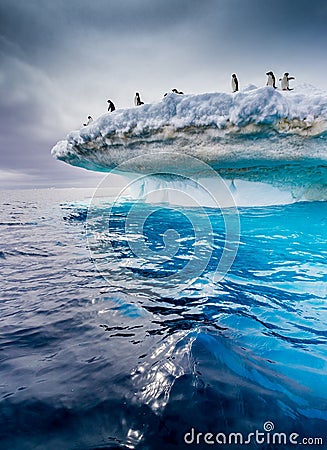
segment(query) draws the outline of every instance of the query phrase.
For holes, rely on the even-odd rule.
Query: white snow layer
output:
[[[69,164],[97,171],[108,172],[115,168],[121,173],[152,173],[158,171],[172,174],[178,165],[178,175],[188,175],[197,169],[197,165],[184,164],[181,155],[193,156],[215,169],[226,179],[240,179],[258,182],[266,182],[277,187],[290,189],[294,192],[300,189],[308,190],[313,186],[326,191],[327,151],[327,93],[308,85],[302,85],[291,91],[282,91],[268,87],[257,88],[253,85],[235,94],[221,93],[209,93],[194,95],[181,95],[170,93],[159,102],[104,114],[89,125],[69,134],[66,139],[57,143],[52,150],[52,156]],[[192,173],[197,176],[209,174]]]

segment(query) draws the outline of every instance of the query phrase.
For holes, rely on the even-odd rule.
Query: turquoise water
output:
[[[213,276],[222,254],[225,232],[223,211],[212,208],[188,208],[153,205],[127,200],[114,205],[108,200],[92,207],[88,214],[88,198],[91,192],[48,190],[2,193],[1,198],[1,221],[2,241],[0,250],[2,281],[0,312],[0,449],[64,449],[129,448],[152,449],[208,448],[258,448],[262,449],[303,448],[304,438],[322,438],[325,444],[311,447],[323,449],[327,441],[326,314],[327,272],[326,268],[327,202],[304,202],[291,205],[239,208],[240,242],[234,263],[222,281]],[[264,431],[263,442],[205,444],[204,433],[241,433],[245,436]],[[133,208],[137,211],[136,217],[146,217],[142,235],[126,231],[126,223]],[[211,235],[197,243],[194,225],[207,224],[210,220]],[[272,443],[273,433],[268,439],[268,422],[272,422],[275,432],[285,433],[287,444]],[[197,247],[206,263],[184,272]],[[290,433],[298,433],[297,444],[290,442]],[[171,255],[168,250],[175,242],[177,251]],[[139,248],[152,250],[147,254],[139,254]],[[167,229],[176,231],[167,241]],[[204,434],[195,438],[192,432]]]

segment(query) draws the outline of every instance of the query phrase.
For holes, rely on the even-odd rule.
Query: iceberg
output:
[[[63,141],[59,141],[52,149],[52,155],[57,159],[72,165],[95,171],[109,172],[115,169],[121,173],[153,173],[157,171],[170,173],[179,164],[179,170],[189,176],[202,177],[202,173],[192,173],[194,168],[180,163],[180,155],[184,154],[198,159],[213,168],[226,180],[238,180],[264,183],[291,192],[292,196],[303,199],[326,199],[327,151],[327,93],[305,83],[292,91],[282,91],[269,87],[250,86],[239,92],[232,94],[218,92],[190,95],[169,94],[156,104],[147,104],[139,107],[118,110],[103,115],[89,125],[71,133]]]

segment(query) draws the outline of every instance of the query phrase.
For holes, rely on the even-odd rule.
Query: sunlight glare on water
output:
[[[112,202],[102,202],[87,215],[90,192],[53,190],[17,192],[2,197],[1,291],[0,440],[2,448],[21,449],[69,449],[68,442],[74,442],[75,448],[140,448],[145,449],[184,448],[183,435],[193,427],[203,432],[236,431],[247,433],[254,429],[261,430],[265,421],[272,420],[277,431],[295,431],[302,436],[323,436],[327,421],[326,356],[326,267],[327,211],[325,202],[300,203],[239,209],[241,227],[240,244],[236,258],[225,278],[217,282],[213,276],[224,244],[224,222],[220,209],[159,206],[127,200],[115,205],[109,230],[103,219]],[[191,284],[175,281],[173,295],[169,295],[160,280],[183,269],[194,256],[195,246],[207,257],[207,264],[197,273],[190,271]],[[142,233],[126,233],[125,222],[133,205],[147,217]],[[210,222],[213,237],[196,241],[192,223],[201,224],[203,213]],[[152,250],[152,260],[140,257],[131,250],[130,244],[140,240]],[[96,248],[90,253],[87,247],[87,238],[98,235]],[[172,242],[164,240],[166,230],[176,230]],[[166,244],[176,244],[177,251],[171,257]],[[155,253],[167,251],[166,257],[157,258]]]

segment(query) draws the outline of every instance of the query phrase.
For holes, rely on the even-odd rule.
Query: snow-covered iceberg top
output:
[[[255,164],[259,161],[295,160],[308,159],[327,160],[327,93],[308,85],[303,85],[292,91],[282,91],[267,87],[258,88],[251,86],[235,94],[221,93],[209,93],[194,95],[180,95],[171,93],[155,104],[148,104],[138,107],[118,110],[103,115],[89,125],[69,134],[66,139],[57,143],[52,150],[53,156],[70,164],[98,171],[108,171],[135,156],[165,152],[165,160],[159,161],[161,167],[167,163],[166,152],[183,152],[196,157],[216,168],[233,166],[242,167],[245,160],[250,164]],[[125,170],[138,171],[140,167],[132,168],[125,164]]]

